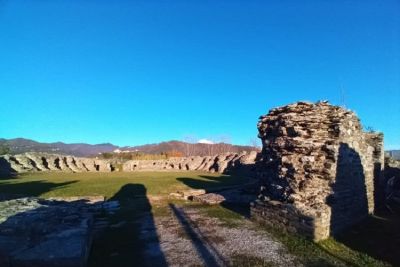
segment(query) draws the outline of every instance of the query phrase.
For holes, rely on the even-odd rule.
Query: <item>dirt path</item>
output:
[[[300,266],[292,255],[287,252],[283,245],[275,241],[264,232],[257,231],[253,224],[246,220],[240,220],[240,226],[234,226],[227,224],[219,219],[210,217],[202,214],[197,208],[178,206],[171,203],[169,215],[152,218],[150,214],[141,219],[142,228],[141,233],[145,246],[145,254],[146,262],[150,266],[267,266]]]

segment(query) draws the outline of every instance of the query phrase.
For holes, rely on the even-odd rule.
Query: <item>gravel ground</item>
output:
[[[170,215],[153,218],[150,213],[141,219],[142,227],[141,235],[146,246],[145,252],[146,262],[151,266],[229,266],[238,265],[253,266],[256,259],[257,265],[266,266],[300,266],[296,261],[294,256],[290,255],[286,250],[283,245],[275,241],[267,233],[256,230],[252,222],[245,220],[240,220],[240,227],[233,227],[224,223],[218,219],[209,217],[201,213],[198,209],[191,207],[183,207],[172,205],[170,207],[171,211]]]

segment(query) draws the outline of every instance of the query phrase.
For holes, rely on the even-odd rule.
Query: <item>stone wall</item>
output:
[[[392,212],[396,212],[400,215],[400,161],[390,157],[385,158],[384,181],[384,187],[382,191],[385,201],[385,207],[389,207]]]
[[[239,171],[247,172],[251,172],[254,167],[255,161],[258,153],[254,151],[249,153],[244,152],[239,154],[227,153],[214,156],[199,157],[201,156],[172,158],[165,160],[131,160],[124,163],[123,168],[124,171],[151,170],[194,170],[212,172],[220,173],[241,172]]]
[[[40,171],[56,171],[79,172],[95,171],[108,172],[112,171],[112,167],[111,162],[105,160],[101,160],[89,158],[82,158],[70,156],[44,153],[24,153],[24,154],[0,156],[0,172],[4,175]]]
[[[360,122],[356,115],[352,112],[325,102],[319,102],[315,104],[306,102],[299,102],[291,105],[273,109],[266,115],[261,117],[258,124],[259,134],[263,144],[263,149],[258,164],[258,175],[262,185],[259,200],[254,203],[251,209],[254,218],[267,223],[280,226],[290,231],[306,235],[316,240],[321,240],[339,232],[364,218],[374,211],[374,193],[375,183],[381,179],[383,164],[383,134],[363,133]]]
[[[225,173],[240,172],[248,174],[254,172],[254,166],[257,155],[256,151],[248,153],[244,152],[239,154],[233,153],[222,154],[210,157],[183,157],[171,158],[163,160],[131,160],[123,162],[118,162],[114,160],[102,160],[91,158],[83,158],[70,156],[41,153],[28,153],[17,155],[10,155],[0,156],[0,173],[3,176],[9,176],[15,174],[27,172],[59,171],[70,172],[103,172],[122,171],[126,172],[137,171],[148,171],[179,170],[186,171],[193,170],[210,172]]]

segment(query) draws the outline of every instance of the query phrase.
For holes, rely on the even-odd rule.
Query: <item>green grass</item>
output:
[[[208,206],[200,205],[199,208],[202,213],[209,217],[211,217],[218,218],[224,225],[224,226],[232,228],[239,227],[241,222],[244,218],[245,217],[233,210],[225,208],[219,205]]]
[[[117,196],[123,187],[128,184],[137,185],[137,192],[128,192],[134,195],[142,196],[147,195],[152,195],[165,196],[169,193],[190,188],[199,188],[210,189],[225,186],[239,184],[245,182],[245,178],[237,176],[231,176],[216,174],[206,174],[198,172],[138,172],[88,173],[72,173],[48,172],[46,173],[33,173],[22,175],[16,178],[0,180],[0,193],[25,194],[43,197],[85,196],[99,195],[104,196],[108,199]]]
[[[244,218],[248,216],[248,207],[220,205],[210,206],[176,200],[171,200],[166,197],[171,192],[193,188],[210,190],[221,187],[248,182],[244,177],[194,172],[139,172],[125,173],[121,172],[107,173],[50,173],[33,173],[22,175],[12,179],[6,179],[0,180],[0,193],[7,193],[28,195],[44,197],[87,196],[99,195],[104,196],[108,199],[119,199],[122,205],[121,210],[108,218],[113,222],[127,221],[127,225],[117,229],[108,229],[94,244],[88,266],[144,266],[143,251],[144,247],[140,238],[140,226],[135,220],[144,213],[149,212],[154,217],[169,215],[168,204],[172,202],[181,205],[189,205],[198,209],[207,216],[218,218],[229,227],[239,227]],[[387,261],[399,267],[399,257],[397,251],[400,246],[400,220],[395,220],[377,217],[372,218],[334,239],[330,239],[317,243],[293,234],[288,234],[275,228],[254,225],[256,229],[274,237],[278,241],[282,243],[305,266],[391,266],[370,256]],[[236,266],[270,266],[270,263],[256,258],[246,258],[243,254],[233,259]],[[160,196],[161,200],[153,200],[154,196]]]
[[[306,266],[316,266],[314,267],[324,266],[328,267],[333,266],[346,266],[363,267],[367,266],[376,267],[392,266],[389,264],[371,257],[367,254],[351,248],[340,242],[332,238],[316,243],[299,235],[287,233],[281,230],[265,225],[260,225],[258,229],[266,232],[272,235],[275,239],[284,244],[290,253],[297,256],[300,262]],[[369,236],[365,234],[364,241],[368,240]]]
[[[127,222],[123,227],[115,229],[109,228],[93,243],[91,254],[88,265],[92,267],[111,266],[147,266],[143,254],[143,242],[140,238],[140,225],[137,219],[145,213],[150,213],[153,217],[164,216],[170,213],[168,206],[169,200],[166,196],[172,192],[193,188],[211,189],[226,186],[240,184],[248,181],[244,177],[196,172],[137,172],[125,173],[121,172],[107,173],[70,173],[50,172],[46,173],[33,173],[22,175],[16,178],[0,180],[0,193],[20,194],[34,196],[49,197],[86,196],[100,195],[112,200],[116,199],[120,201],[122,207],[116,214],[107,216],[112,223]],[[152,201],[152,196],[161,196],[161,199]],[[184,201],[174,200],[174,203],[184,204]]]
[[[391,263],[395,266],[400,266],[400,256],[399,252],[400,244],[400,213],[393,213],[381,209],[378,213],[380,216],[371,216],[361,223],[339,235],[337,238],[337,242],[339,242],[347,247],[353,248],[365,254],[373,256],[375,258],[381,259]]]
[[[237,254],[232,257],[231,261],[232,261],[231,265],[233,266],[244,267],[273,267],[277,265],[274,262],[265,260],[265,259],[260,258],[244,254]]]

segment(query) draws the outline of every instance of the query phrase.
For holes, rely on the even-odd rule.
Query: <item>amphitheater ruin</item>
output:
[[[0,172],[6,175],[29,172],[55,172],[59,171],[68,172],[108,172],[121,171],[125,172],[140,171],[157,171],[174,170],[191,171],[191,170],[221,173],[224,173],[232,171],[247,170],[251,171],[254,165],[257,155],[256,150],[249,153],[245,152],[237,154],[233,153],[228,153],[212,156],[177,157],[161,160],[131,160],[120,162],[113,160],[108,160],[92,158],[84,158],[71,156],[42,153],[27,153],[16,155],[6,155],[0,157]]]
[[[256,201],[251,204],[251,217],[257,221],[279,227],[288,231],[302,234],[318,241],[340,232],[374,212],[375,198],[383,181],[382,174],[384,163],[383,134],[378,133],[364,132],[357,116],[353,112],[326,102],[311,103],[307,102],[297,102],[297,103],[273,109],[267,115],[260,117],[258,128],[263,147],[261,152],[217,155],[213,157],[194,157],[172,158],[165,160],[131,160],[121,163],[105,160],[39,153],[27,153],[19,155],[7,155],[0,157],[0,172],[11,175],[25,172],[38,171],[98,172],[154,170],[174,170],[187,171],[192,170],[225,173],[233,173],[240,170],[250,173],[258,178],[259,194]]]

